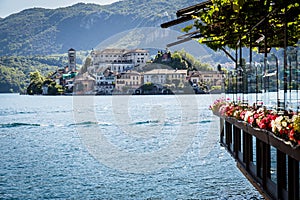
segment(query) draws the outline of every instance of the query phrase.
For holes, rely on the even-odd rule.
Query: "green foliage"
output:
[[[15,92],[25,92],[26,88],[30,83],[30,73],[36,71],[36,70],[40,72],[42,76],[48,76],[59,68],[62,68],[67,65],[67,54],[56,54],[58,55],[38,56],[4,56],[0,57],[0,93]],[[86,52],[77,52],[77,59],[78,63],[82,63],[82,60],[85,56]]]
[[[92,57],[87,57],[85,60],[84,64],[81,68],[80,70],[80,74],[84,74],[86,71],[87,73],[87,69],[90,65],[91,66],[92,59],[90,58]]]
[[[24,88],[26,84],[25,79],[25,74],[21,71],[19,69],[11,68],[4,66],[0,64],[0,93],[7,92],[19,92],[20,90],[20,88]]]
[[[30,72],[34,72],[36,70],[41,71],[43,75],[45,75],[50,72],[56,70],[58,62],[50,56],[48,60],[47,57],[36,56],[36,57],[31,56],[27,57],[23,56],[4,56],[0,58],[0,92],[23,92],[30,82]]]
[[[285,38],[284,31],[285,15],[287,20],[287,36],[289,46],[296,45],[300,37],[299,27],[300,23],[300,16],[299,11],[300,7],[298,1],[294,0],[279,0],[275,2],[264,0],[260,1],[246,0],[214,0],[211,5],[207,5],[207,8],[197,13],[193,26],[205,37],[199,39],[199,43],[204,43],[213,50],[217,50],[227,46],[231,48],[236,48],[238,41],[242,47],[250,47],[250,40],[252,44],[263,34],[265,35],[265,39],[269,47],[283,47]],[[191,30],[190,25],[182,30],[189,32]],[[262,19],[267,16],[269,16],[263,20]],[[263,45],[263,43],[255,45]],[[252,34],[250,35],[250,29]]]
[[[28,87],[27,88],[27,94],[32,95],[36,94],[38,95],[43,94],[43,90],[42,87],[46,87],[48,88],[47,93],[47,95],[56,95],[61,94],[64,92],[62,86],[57,84],[56,82],[49,78],[44,77],[39,71],[35,71],[30,73],[30,83]]]
[[[202,63],[198,60],[192,55],[188,53],[183,49],[179,51],[178,50],[178,54],[182,57],[182,59],[186,61],[188,66],[188,69],[194,69],[200,71],[211,71],[214,69],[208,65],[210,64],[204,63]]]
[[[27,89],[27,94],[33,95],[34,94],[42,94],[42,88],[45,78],[41,75],[39,71],[34,71],[36,72],[31,72],[30,75],[30,83]]]
[[[50,85],[48,85],[48,95],[54,95],[61,94],[63,93],[63,89],[61,85],[55,84],[57,83],[53,81],[53,82],[50,83]]]
[[[146,82],[145,84],[140,87],[144,90],[144,91],[151,90],[153,89],[154,85],[152,82]]]
[[[202,63],[198,60],[192,55],[188,53],[183,49],[179,51],[175,51],[172,55],[169,51],[170,56],[171,55],[171,59],[167,61],[162,61],[162,53],[159,51],[155,58],[154,63],[159,63],[167,65],[173,68],[174,69],[185,69],[192,70],[205,71],[209,71],[213,70],[208,64]]]
[[[221,90],[223,88],[220,86],[211,86],[211,91],[217,90]]]

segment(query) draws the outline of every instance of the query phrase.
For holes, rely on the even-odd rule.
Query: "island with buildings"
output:
[[[72,48],[68,52],[68,65],[62,69],[58,69],[45,79],[39,86],[41,89],[36,92],[31,88],[36,88],[35,81],[32,82],[27,89],[27,94],[34,94],[39,93],[45,95],[54,95],[58,94],[71,95],[127,95],[132,94],[136,95],[159,94],[206,94],[212,92],[221,92],[223,84],[221,71],[200,71],[193,69],[183,68],[177,69],[169,65],[173,61],[172,55],[170,51],[159,51],[155,57],[151,56],[148,50],[142,49],[114,49],[92,50],[89,57],[86,60],[85,66],[77,70],[76,63],[76,50]]]

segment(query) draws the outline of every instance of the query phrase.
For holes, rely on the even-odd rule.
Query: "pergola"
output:
[[[270,47],[280,47],[296,45],[300,36],[300,7],[297,0],[229,0],[225,1],[217,0],[210,0],[176,11],[177,19],[161,24],[161,28],[166,28],[192,20],[195,22],[190,26],[183,28],[183,31],[188,32],[193,28],[197,29],[183,36],[186,38],[198,38],[200,43],[209,43],[208,46],[215,50],[220,49],[227,46],[231,48],[235,48],[237,43],[244,47],[257,46],[264,47],[264,44],[258,44],[254,42],[264,34],[264,42]]]
[[[193,20],[192,24],[182,28],[182,30],[187,33],[177,38],[179,40],[167,45],[168,47],[175,45],[194,39],[214,50],[223,50],[236,64],[236,70],[242,66],[242,48],[249,48],[249,62],[251,67],[252,61],[252,51],[254,50],[260,53],[264,53],[265,61],[271,48],[282,48],[284,52],[283,58],[284,86],[285,95],[288,88],[288,50],[293,50],[296,54],[296,64],[298,69],[297,52],[299,47],[300,29],[300,4],[298,0],[208,0],[201,3],[176,11],[177,19],[161,24],[161,28],[166,28]],[[226,50],[235,49],[235,56],[233,56]],[[286,102],[286,94],[283,101]]]

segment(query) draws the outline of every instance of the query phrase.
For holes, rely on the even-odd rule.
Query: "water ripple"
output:
[[[18,123],[12,123],[0,124],[0,128],[12,128],[25,126],[34,127],[41,126],[40,124],[30,123],[20,123],[16,122]]]

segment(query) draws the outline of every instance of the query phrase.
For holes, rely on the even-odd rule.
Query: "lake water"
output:
[[[0,98],[0,153],[1,157],[0,168],[0,199],[261,199],[262,197],[239,171],[234,160],[218,142],[218,118],[214,117],[207,108],[219,95],[125,96],[90,96],[86,97],[74,96],[26,96],[3,94]]]

